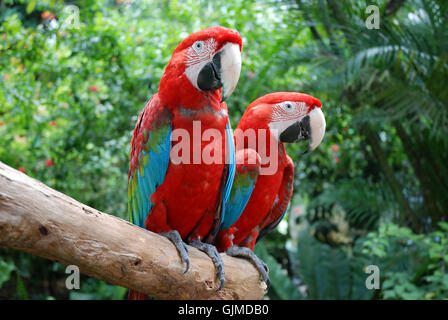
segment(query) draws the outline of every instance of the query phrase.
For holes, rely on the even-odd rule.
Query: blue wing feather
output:
[[[129,196],[129,206],[131,221],[138,226],[143,227],[146,219],[152,209],[153,204],[150,199],[151,195],[155,192],[157,187],[162,184],[165,178],[169,163],[169,159],[171,144],[171,138],[172,126],[169,124],[149,131],[147,141],[152,141],[147,151],[141,150],[141,160],[138,168],[136,168],[131,176],[129,184],[130,191]],[[137,182],[132,181],[137,178]]]
[[[221,226],[225,218],[226,211],[226,207],[229,200],[230,195],[235,176],[236,167],[235,160],[235,149],[233,133],[231,128],[230,119],[226,126],[226,141],[228,160],[228,174],[227,178],[222,195],[223,199],[222,200],[221,215],[220,224]]]
[[[245,172],[236,172],[231,189],[225,203],[223,219],[221,221],[220,229],[224,230],[228,228],[234,224],[238,219],[244,210],[251,196],[254,189],[258,174],[257,172],[243,171]],[[236,170],[236,165],[233,169]]]
[[[237,175],[233,185],[231,194],[228,201],[226,205],[226,209],[223,222],[221,225],[221,230],[225,230],[234,224],[238,219],[244,210],[249,200],[255,186],[256,179],[251,180],[249,184],[245,183],[240,183],[240,178],[244,177]],[[249,179],[247,177],[244,178]]]

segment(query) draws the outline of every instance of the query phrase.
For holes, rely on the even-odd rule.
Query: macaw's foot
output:
[[[227,255],[235,257],[242,257],[247,259],[251,261],[255,266],[260,273],[263,279],[267,286],[271,285],[270,284],[270,280],[268,275],[269,269],[267,265],[259,258],[255,255],[253,251],[248,248],[236,246],[235,245],[231,247],[226,251]]]
[[[183,241],[180,235],[177,230],[173,230],[167,232],[161,233],[158,234],[169,239],[176,247],[180,255],[182,262],[186,262],[186,268],[184,273],[185,273],[189,270],[190,264],[190,263],[188,255],[188,250],[186,245]]]
[[[224,285],[225,280],[225,276],[222,258],[221,257],[216,248],[216,247],[210,244],[204,243],[198,240],[194,240],[189,243],[189,244],[194,247],[206,253],[212,260],[214,264],[216,269],[216,273],[221,283],[220,286],[217,291],[221,290]]]

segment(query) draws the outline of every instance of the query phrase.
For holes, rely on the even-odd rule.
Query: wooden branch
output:
[[[20,250],[68,265],[77,265],[82,273],[118,285],[133,289],[159,299],[261,299],[266,291],[266,284],[260,280],[260,274],[250,262],[222,254],[226,276],[225,288],[218,292],[219,282],[215,275],[214,265],[207,255],[192,247],[188,247],[191,266],[188,272],[184,273],[185,268],[173,244],[165,238],[154,233],[147,231],[119,218],[100,212],[48,187],[42,183],[0,162],[0,246]]]

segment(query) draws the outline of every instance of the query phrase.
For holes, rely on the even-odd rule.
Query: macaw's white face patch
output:
[[[202,41],[197,41],[191,46],[186,50],[186,54],[187,58],[185,63],[187,67],[185,73],[187,77],[196,89],[200,90],[197,84],[197,80],[199,73],[206,64],[212,61],[213,55],[215,52],[217,44],[216,40],[212,38]]]
[[[307,115],[309,108],[305,102],[284,101],[273,106],[273,110],[271,118],[269,125],[272,135],[279,141],[279,137],[282,132],[295,123],[300,121],[303,117]]]
[[[277,141],[286,142],[292,142],[304,140],[309,140],[309,145],[306,152],[313,151],[322,141],[325,133],[326,123],[324,115],[320,107],[313,107],[310,112],[310,106],[303,102],[297,102],[285,101],[273,106],[273,110],[269,126],[271,133],[276,139]]]
[[[222,99],[223,101],[232,94],[239,80],[241,69],[241,55],[240,48],[238,44],[228,42],[216,53],[217,44],[215,40],[211,38],[205,41],[196,41],[192,46],[187,49],[186,69],[185,74],[195,88],[201,91],[216,90],[222,87]]]
[[[197,41],[191,46],[187,49],[186,54],[187,55],[186,62],[186,66],[189,67],[193,66],[205,61],[210,61],[212,57],[215,52],[217,45],[216,39],[211,38],[204,41]]]

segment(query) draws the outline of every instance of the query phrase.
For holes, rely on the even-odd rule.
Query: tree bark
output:
[[[77,265],[82,273],[102,280],[147,294],[157,299],[261,299],[266,292],[266,284],[260,280],[260,274],[250,262],[222,254],[226,276],[226,281],[222,290],[216,291],[220,283],[216,277],[213,263],[207,255],[192,247],[188,247],[191,265],[189,271],[184,274],[185,268],[174,245],[167,239],[114,216],[98,211],[46,186],[42,183],[0,162],[0,247],[7,247],[23,251],[68,265]]]

